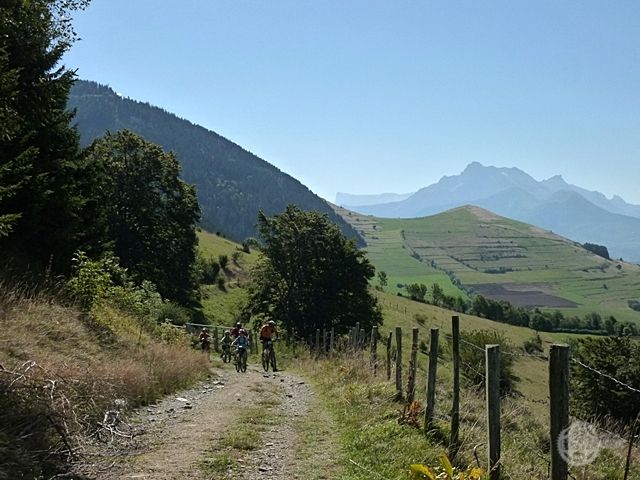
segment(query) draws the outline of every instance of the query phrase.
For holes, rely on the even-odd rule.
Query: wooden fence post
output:
[[[439,332],[439,328],[431,328],[430,334],[428,374],[426,392],[427,397],[425,413],[425,431],[430,431],[433,427],[433,421],[435,410],[435,393],[437,368],[438,352]]]
[[[323,328],[322,333],[323,338],[322,345],[322,354],[325,355],[326,355],[328,346],[327,345],[327,333],[326,328]]]
[[[373,369],[374,377],[377,373],[377,353],[378,331],[378,326],[373,326],[371,334],[370,352],[371,354],[371,365]]]
[[[456,315],[452,317],[452,339],[453,373],[453,391],[451,417],[451,435],[449,449],[449,459],[453,462],[457,455],[460,446],[459,441],[459,414],[460,392],[460,369],[459,338],[460,334],[459,325],[459,316]]]
[[[358,339],[360,336],[360,322],[356,322],[356,325],[353,331],[353,344],[352,346],[354,350],[358,348]]]
[[[365,329],[361,328],[360,331],[358,338],[358,349],[363,349],[365,345],[366,341]]]
[[[218,332],[218,328],[216,327],[214,327],[213,338],[213,344],[214,352],[219,353],[219,345]]]
[[[550,420],[551,460],[551,480],[566,480],[568,476],[568,466],[564,458],[568,449],[568,436],[565,432],[569,425],[569,346],[565,345],[554,344],[550,346],[549,363]]]
[[[417,326],[412,329],[412,340],[410,356],[409,373],[408,377],[407,398],[407,403],[412,403],[414,399],[415,395],[416,376],[417,366],[417,362],[418,340],[419,330]]]
[[[393,332],[389,332],[389,334],[386,342],[386,346],[387,358],[386,356],[387,364],[387,381],[390,381],[391,377],[391,348]]]
[[[329,350],[330,354],[333,354],[334,348],[334,338],[335,330],[333,326],[330,333],[330,337]]]
[[[500,345],[487,345],[485,349],[486,361],[486,400],[487,420],[488,442],[488,458],[489,480],[499,480],[501,467],[500,409]]]
[[[403,397],[402,386],[402,331],[401,327],[396,327],[396,399],[400,401]]]
[[[629,473],[631,464],[632,450],[636,437],[640,431],[640,412],[636,418],[631,428],[630,433],[627,454],[625,465],[624,477],[623,480],[628,480]]]

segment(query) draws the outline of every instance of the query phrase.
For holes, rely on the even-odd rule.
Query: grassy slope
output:
[[[227,255],[229,259],[229,267],[227,272],[220,272],[225,281],[226,290],[222,290],[216,285],[208,285],[203,287],[202,309],[209,322],[214,325],[231,325],[240,306],[246,299],[246,290],[242,287],[247,280],[249,270],[258,261],[258,254],[253,251],[249,254],[242,252],[240,245],[219,236],[201,230],[198,234],[200,251],[203,256],[216,259],[221,255]],[[232,256],[234,252],[241,252],[237,265],[233,263]]]
[[[123,399],[130,408],[153,401],[166,394],[188,385],[208,372],[209,366],[202,355],[190,348],[188,340],[167,327],[176,343],[168,345],[147,330],[141,332],[139,324],[134,318],[108,305],[98,305],[89,316],[74,308],[61,305],[55,298],[40,294],[24,293],[0,284],[0,310],[2,314],[2,327],[0,331],[0,452],[0,478],[48,478],[65,464],[56,454],[47,454],[47,449],[62,449],[60,439],[45,420],[51,418],[68,428],[66,434],[73,444],[85,434],[95,429],[107,410],[113,409],[115,399]],[[15,377],[12,372],[24,373],[24,377]]]
[[[594,311],[607,315],[613,315],[620,320],[640,321],[640,313],[630,310],[626,301],[639,297],[640,287],[640,266],[623,262],[608,261],[590,253],[574,243],[552,233],[475,208],[463,207],[434,216],[415,219],[382,219],[341,212],[365,237],[370,259],[378,269],[387,271],[390,277],[389,292],[399,291],[396,284],[420,281],[428,285],[437,280],[449,294],[455,293],[455,288],[442,270],[452,271],[465,285],[482,284],[519,284],[528,289],[540,290],[576,303],[579,307],[561,309],[568,315],[581,315]],[[486,269],[512,269],[504,273],[487,273]],[[412,257],[412,253],[417,254],[422,262]],[[432,260],[438,268],[432,267]]]

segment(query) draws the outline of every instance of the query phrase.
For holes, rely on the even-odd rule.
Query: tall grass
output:
[[[0,478],[34,478],[57,471],[62,462],[77,454],[85,436],[95,430],[108,410],[124,410],[154,401],[166,394],[188,385],[208,372],[209,366],[205,358],[190,348],[186,338],[171,344],[160,342],[151,330],[141,329],[136,320],[106,304],[89,315],[57,302],[52,294],[37,289],[11,288],[3,283],[0,287]]]

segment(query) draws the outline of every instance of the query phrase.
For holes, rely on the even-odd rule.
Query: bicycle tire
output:
[[[266,354],[267,354],[267,352],[263,350],[262,355],[262,366],[265,372],[268,372],[269,368],[269,360]]]
[[[270,358],[269,358],[272,370],[272,371],[276,371],[276,360],[275,351],[272,349],[271,348],[270,354]]]
[[[240,361],[240,369],[242,373],[246,372],[247,368],[247,352],[244,350],[243,350]]]

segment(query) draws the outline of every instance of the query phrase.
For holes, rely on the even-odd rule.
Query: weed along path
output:
[[[228,367],[214,370],[217,376],[193,389],[170,396],[152,407],[141,409],[132,421],[143,426],[144,433],[137,437],[137,446],[120,460],[101,473],[94,473],[93,478],[113,480],[118,479],[139,479],[158,480],[181,479],[283,479],[333,478],[339,467],[336,462],[333,420],[316,399],[313,391],[302,377],[288,372],[264,373],[253,366],[243,375]],[[316,473],[310,476],[308,469],[311,465]]]

